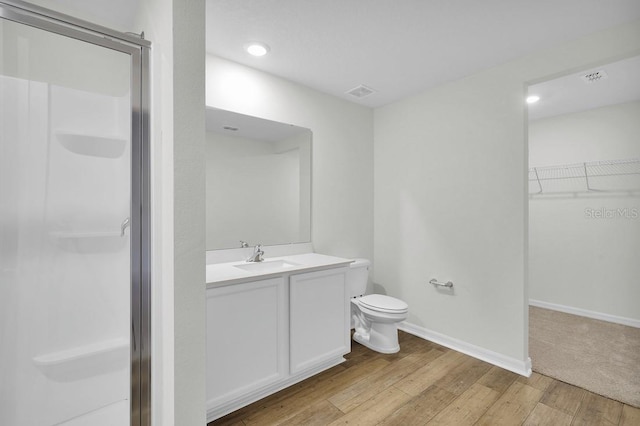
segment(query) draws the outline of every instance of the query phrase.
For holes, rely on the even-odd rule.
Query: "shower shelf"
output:
[[[640,159],[626,159],[624,160],[613,160],[590,162],[530,168],[528,175],[530,195],[549,193],[611,192],[630,191],[640,191]]]
[[[124,138],[114,137],[109,137],[58,130],[56,135],[61,145],[68,150],[77,154],[96,157],[109,158],[119,158],[123,156],[128,140]]]
[[[89,376],[95,375],[97,371],[102,372],[119,370],[128,366],[129,350],[129,342],[125,337],[72,348],[56,352],[40,355],[33,358],[34,364],[47,376],[55,380],[63,381],[76,380]]]

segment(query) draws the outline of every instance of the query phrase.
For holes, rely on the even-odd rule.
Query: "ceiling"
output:
[[[605,106],[635,101],[640,101],[640,56],[634,57],[568,75],[555,79],[530,86],[528,90],[528,94],[540,96],[540,100],[528,107],[529,117],[531,121],[552,116],[582,111]],[[585,81],[584,75],[600,72],[605,77],[589,82]]]
[[[378,107],[441,84],[463,77],[541,49],[614,26],[640,19],[640,1],[636,0],[414,0],[206,0],[207,52],[369,107]],[[270,54],[260,58],[250,57],[242,48],[248,41],[261,41],[271,46]],[[362,84],[374,89],[374,93],[361,99],[344,93]]]
[[[378,107],[443,83],[457,79],[558,43],[611,27],[640,19],[640,0],[345,0],[206,0],[206,49],[210,53],[369,107]],[[569,98],[574,98],[574,108],[594,107],[614,103],[610,98],[616,95],[621,103],[637,95],[639,66],[638,60],[607,66],[610,77],[587,90],[570,76],[539,85],[539,90],[546,93],[538,104],[530,107],[530,118],[535,119],[568,111]],[[133,24],[139,5],[138,0],[30,0],[36,3],[123,31],[140,31]],[[263,58],[250,57],[243,49],[243,45],[253,40],[270,44],[271,52]],[[362,84],[377,91],[360,100],[344,93]],[[594,93],[599,93],[603,100],[596,106]],[[625,72],[618,65],[629,68]]]

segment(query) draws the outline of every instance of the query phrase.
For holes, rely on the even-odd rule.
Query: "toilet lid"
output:
[[[389,296],[377,294],[362,296],[359,300],[361,304],[370,309],[382,312],[397,313],[408,312],[408,305],[403,301]]]

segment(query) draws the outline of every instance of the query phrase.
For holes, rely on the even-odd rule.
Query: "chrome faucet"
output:
[[[245,261],[250,262],[261,262],[265,259],[263,259],[264,251],[262,250],[262,246],[261,244],[257,244],[254,249],[254,251],[252,255]]]

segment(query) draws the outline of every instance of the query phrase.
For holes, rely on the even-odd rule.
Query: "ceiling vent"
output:
[[[364,85],[360,85],[346,92],[346,94],[350,95],[357,98],[363,98],[370,95],[376,91]]]
[[[608,77],[607,73],[603,70],[598,70],[600,71],[593,71],[581,76],[581,79],[586,83],[591,84],[608,78]]]

